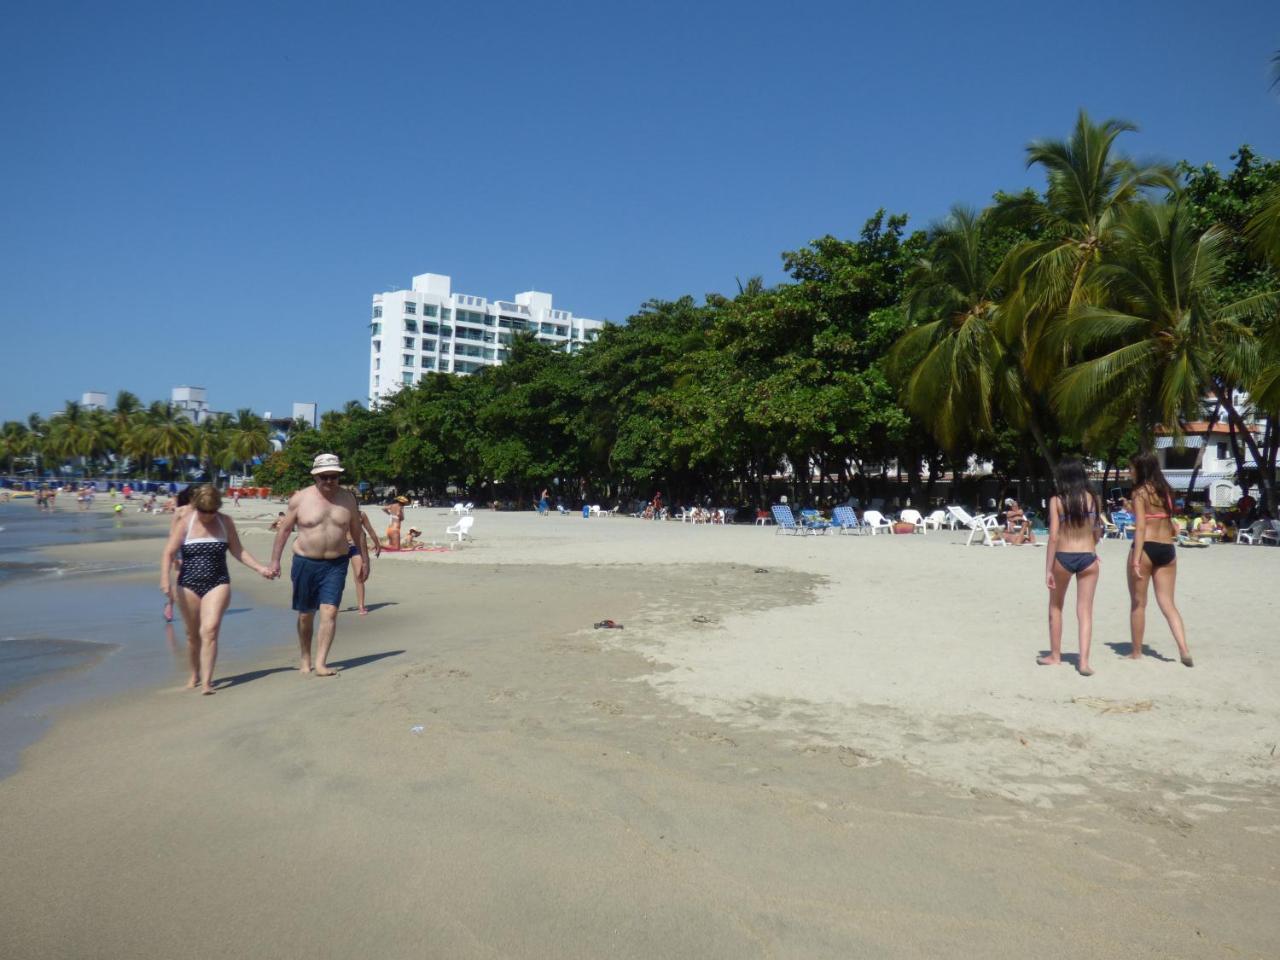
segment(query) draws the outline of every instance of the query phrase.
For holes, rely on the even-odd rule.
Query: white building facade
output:
[[[571,354],[595,339],[605,322],[574,316],[571,312],[552,308],[552,294],[534,291],[516,294],[511,302],[452,292],[450,276],[429,274],[414,276],[411,289],[374,294],[370,324],[369,401],[371,408],[404,386],[415,384],[430,371],[466,374],[501,363],[515,334],[532,333],[538,340]]]

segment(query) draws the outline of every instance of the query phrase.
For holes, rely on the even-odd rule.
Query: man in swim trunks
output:
[[[313,672],[312,645],[316,613],[320,615],[319,639],[314,664],[314,675],[329,677],[337,674],[326,662],[336,631],[336,620],[348,569],[348,544],[355,543],[362,563],[356,575],[359,582],[367,580],[370,569],[367,546],[361,530],[360,515],[355,497],[338,483],[344,470],[335,454],[319,454],[313,463],[314,484],[294,494],[281,521],[273,546],[270,570],[273,577],[280,576],[280,559],[289,535],[297,528],[291,574],[293,586],[293,609],[298,612],[297,629],[300,651],[300,672]]]

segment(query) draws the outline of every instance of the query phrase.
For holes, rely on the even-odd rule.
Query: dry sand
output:
[[[453,552],[387,556],[375,563],[368,618],[343,614],[334,656],[344,675],[331,681],[296,675],[286,588],[232,569],[237,598],[280,608],[278,655],[258,664],[222,659],[222,692],[206,699],[172,686],[82,707],[63,717],[0,788],[0,957],[93,957],[1266,957],[1280,956],[1280,819],[1275,587],[1280,550],[1225,545],[1180,555],[1179,599],[1198,666],[1185,670],[1153,603],[1147,637],[1156,656],[1132,664],[1106,644],[1128,645],[1122,543],[1104,543],[1092,679],[1033,663],[1046,646],[1042,548],[963,548],[963,536],[788,538],[767,529],[479,512],[474,541]],[[158,553],[156,542],[76,548],[120,559]],[[411,509],[408,521],[442,542],[448,514]],[[268,533],[242,522],[251,551],[267,554]],[[626,624],[621,632],[590,628],[606,616]],[[1074,617],[1068,612],[1065,650],[1074,651]]]

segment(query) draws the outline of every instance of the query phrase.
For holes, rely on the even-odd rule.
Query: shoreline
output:
[[[1151,661],[1127,671],[1100,655],[1095,679],[1025,665],[1038,653],[1042,596],[1013,596],[1008,618],[981,617],[991,602],[973,584],[1038,582],[1043,553],[961,548],[945,538],[785,538],[752,528],[710,529],[618,519],[577,520],[483,513],[463,550],[375,560],[368,618],[342,613],[333,658],[345,674],[334,681],[297,677],[287,590],[233,566],[233,591],[280,621],[244,661],[219,658],[222,693],[204,699],[164,685],[66,711],[0,788],[15,827],[0,844],[6,862],[29,864],[0,879],[0,897],[20,920],[0,937],[8,956],[259,956],[281,951],[400,956],[937,956],[939,951],[996,956],[1269,955],[1280,936],[1271,911],[1280,838],[1275,766],[1244,766],[1248,751],[1220,755],[1227,778],[1202,779],[1201,753],[1238,736],[1245,707],[1259,730],[1277,729],[1249,691],[1271,680],[1267,660],[1225,709],[1209,702],[1270,634],[1238,625],[1230,646],[1206,631],[1200,591],[1264,584],[1275,568],[1262,552],[1189,559],[1184,607],[1198,660],[1195,671]],[[199,915],[167,893],[199,876],[203,910],[236,922],[209,945],[186,937]],[[1143,755],[1195,735],[1206,739],[1183,759]],[[302,905],[289,894],[301,877],[333,881]],[[254,556],[266,553],[266,531],[238,523]],[[126,555],[139,544],[93,544],[81,553]],[[67,898],[88,906],[82,916],[55,913]],[[1120,598],[1100,593],[1099,622]],[[1130,713],[1107,708],[1145,700],[1153,707]],[[231,617],[223,626],[228,647],[242,627]],[[425,509],[420,526],[448,523]],[[626,629],[592,629],[608,617]],[[919,600],[906,587],[931,583]],[[1168,644],[1150,622],[1152,645]]]

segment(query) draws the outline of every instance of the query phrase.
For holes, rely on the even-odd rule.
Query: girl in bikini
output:
[[[214,487],[205,484],[193,492],[185,523],[174,522],[162,559],[161,591],[169,596],[171,568],[177,556],[181,555],[181,570],[177,580],[178,602],[186,626],[191,673],[187,686],[193,689],[199,686],[204,694],[213,695],[212,677],[221,622],[231,598],[229,571],[226,558],[228,553],[267,579],[271,578],[270,570],[259,563],[243,548],[232,520],[219,512],[222,497]]]
[[[1192,668],[1193,662],[1186,640],[1183,622],[1174,600],[1177,570],[1176,549],[1173,542],[1176,532],[1173,522],[1173,493],[1154,454],[1144,453],[1134,458],[1131,464],[1135,521],[1135,536],[1127,567],[1127,578],[1131,601],[1130,619],[1132,646],[1131,659],[1142,658],[1148,587],[1153,581],[1158,606],[1166,618],[1178,648],[1181,664]]]
[[[1057,494],[1051,498],[1049,506],[1049,536],[1046,554],[1046,585],[1050,593],[1049,602],[1050,653],[1037,659],[1040,665],[1055,665],[1061,663],[1062,618],[1066,592],[1074,576],[1077,585],[1076,604],[1079,649],[1078,672],[1087,677],[1094,673],[1089,663],[1094,598],[1099,575],[1099,561],[1095,548],[1101,533],[1100,517],[1101,507],[1100,499],[1090,486],[1083,465],[1077,460],[1067,460],[1059,464],[1056,473]]]
[[[392,519],[388,526],[385,534],[386,544],[388,548],[394,551],[399,550],[401,546],[401,526],[404,515],[404,506],[409,502],[406,497],[401,496],[389,505],[382,508],[384,513],[390,515]]]

